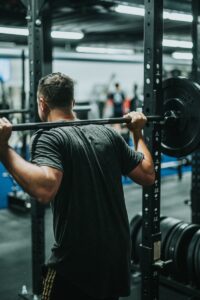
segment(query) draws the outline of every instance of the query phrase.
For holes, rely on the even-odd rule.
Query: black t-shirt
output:
[[[128,218],[125,203],[121,175],[127,175],[143,158],[143,154],[133,151],[119,134],[110,127],[90,125],[79,127],[67,127],[38,131],[33,137],[31,151],[31,162],[40,165],[44,165],[58,169],[63,172],[63,178],[58,192],[55,198],[51,203],[53,212],[53,225],[55,240],[52,250],[52,254],[47,263],[54,268],[64,277],[89,295],[94,297],[105,298],[111,296],[127,296],[130,291],[130,248],[131,248]]]

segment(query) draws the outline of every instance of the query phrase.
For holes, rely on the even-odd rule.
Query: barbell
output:
[[[181,77],[176,78],[169,78],[163,82],[163,115],[147,115],[147,121],[162,125],[162,139],[161,146],[162,152],[168,155],[176,157],[186,156],[199,147],[200,143],[200,86],[196,83],[188,79]],[[92,124],[98,125],[115,124],[128,124],[131,118],[125,117],[120,118],[95,119],[71,121],[53,122],[28,123],[13,125],[13,131],[34,130],[39,129],[49,129],[58,127],[91,125]]]
[[[24,109],[0,109],[0,116],[2,116],[14,114],[29,114],[31,113],[30,109],[26,109],[26,108]],[[82,105],[84,106],[78,105],[76,105],[73,109],[74,112],[89,112],[91,110],[91,106],[87,105]]]
[[[1,110],[0,111],[0,115],[3,116],[13,114],[26,114],[30,113],[30,110],[26,109],[3,109]]]

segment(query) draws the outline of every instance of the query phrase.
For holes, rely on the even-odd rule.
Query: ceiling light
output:
[[[74,40],[82,39],[84,36],[84,34],[80,32],[73,32],[57,31],[53,31],[51,32],[51,36],[52,38],[63,39],[76,39]]]
[[[166,11],[164,11],[163,14],[163,18],[166,19],[177,21],[190,22],[194,21],[193,20],[193,16],[189,14],[179,13],[172,12]]]
[[[163,39],[163,46],[168,47],[184,48],[191,49],[193,48],[193,43],[190,41],[173,40],[167,39]]]
[[[84,34],[80,32],[67,32],[57,31],[53,31],[51,32],[51,36],[52,38],[67,39],[82,39],[84,36]],[[28,36],[28,29],[24,28],[18,28],[4,27],[0,27],[0,34],[9,34],[13,35]]]
[[[28,36],[28,29],[24,28],[14,28],[4,27],[0,27],[0,33],[3,34],[10,34],[15,35]]]
[[[191,60],[193,59],[193,55],[192,53],[180,52],[173,52],[172,55],[173,58],[176,59]]]
[[[0,55],[9,55],[7,56],[12,55],[17,55],[15,54],[20,55],[21,55],[22,51],[20,49],[14,48],[3,48],[1,49],[0,47]]]
[[[143,16],[145,15],[145,11],[144,7],[138,7],[123,5],[118,5],[114,7],[113,10],[119,13],[130,14],[139,16]],[[193,20],[193,16],[189,14],[185,14],[180,12],[166,11],[164,11],[163,14],[163,19],[173,20],[175,21],[192,22]]]
[[[91,47],[80,46],[76,47],[76,49],[77,52],[88,53],[109,54],[123,54],[130,55],[134,53],[135,52],[131,49],[123,49],[111,48],[95,47]]]
[[[123,5],[119,5],[115,7],[114,6],[114,11],[119,12],[117,13],[122,13],[135,15],[140,16],[144,16],[144,8],[140,7],[127,6]]]

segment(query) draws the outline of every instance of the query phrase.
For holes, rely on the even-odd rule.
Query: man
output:
[[[18,155],[8,144],[12,129],[12,125],[4,118],[0,119],[0,157],[3,164],[25,191],[42,203],[51,203],[53,214],[53,223],[55,239],[55,243],[52,249],[52,254],[47,263],[48,270],[45,279],[42,299],[61,300],[91,300],[98,299],[115,300],[122,296],[127,296],[130,291],[130,241],[129,224],[125,204],[121,178],[122,174],[127,175],[136,182],[142,185],[150,185],[154,183],[155,176],[152,158],[144,142],[141,132],[146,122],[146,118],[142,113],[130,112],[131,122],[128,126],[134,137],[136,151],[132,150],[115,130],[109,127],[96,125],[65,127],[47,130],[40,130],[33,135],[31,149],[31,162],[27,162]],[[41,79],[38,88],[38,112],[41,120],[50,122],[63,120],[67,121],[76,119],[72,109],[74,104],[74,91],[72,79],[61,73],[53,73]]]
[[[115,91],[108,96],[109,99],[112,100],[113,104],[113,117],[121,117],[123,114],[123,105],[125,98],[124,92],[122,91],[119,83],[115,83]]]

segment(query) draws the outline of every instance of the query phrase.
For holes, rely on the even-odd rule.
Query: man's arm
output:
[[[152,157],[144,141],[142,133],[142,130],[145,125],[147,120],[145,116],[141,113],[137,112],[132,112],[127,115],[131,118],[131,122],[128,126],[129,130],[132,132],[134,140],[135,148],[136,151],[143,153],[144,157],[144,159],[140,162],[138,166],[131,171],[128,175],[131,179],[140,184],[146,186],[154,184],[155,178],[155,173],[153,161]]]
[[[45,166],[38,166],[28,162],[21,157],[8,145],[8,141],[10,137],[12,129],[12,125],[4,118],[0,120],[0,160],[8,171],[22,188],[28,193],[39,201],[43,203],[48,203],[53,199],[57,192],[61,182],[62,178],[62,172],[54,168],[49,167]]]

